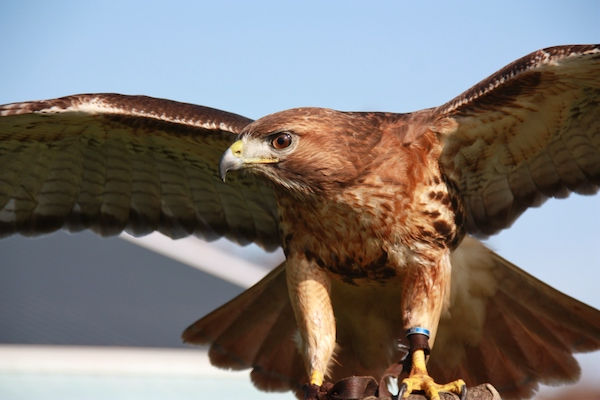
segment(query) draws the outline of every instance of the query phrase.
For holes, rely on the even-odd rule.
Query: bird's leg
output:
[[[400,393],[402,398],[406,398],[414,391],[424,391],[427,397],[432,400],[439,400],[439,392],[450,392],[461,394],[462,398],[466,393],[466,385],[461,379],[443,386],[435,383],[428,373],[426,367],[426,357],[430,351],[430,333],[432,344],[435,337],[435,332],[449,289],[451,267],[449,258],[449,254],[447,250],[437,257],[431,257],[430,260],[438,260],[428,262],[425,258],[417,265],[411,266],[408,270],[403,283],[402,311],[404,324],[407,329],[406,333],[409,343],[409,356],[410,368],[409,377],[402,381]]]
[[[314,263],[303,257],[288,256],[286,267],[287,280],[289,293],[300,335],[299,348],[304,360],[311,385],[321,386],[327,373],[327,369],[335,347],[335,321],[330,298],[330,281],[325,272]]]
[[[409,359],[410,363],[410,370],[409,377],[404,379],[401,384],[398,398],[405,398],[415,391],[423,391],[427,397],[432,400],[440,400],[439,392],[451,392],[460,395],[461,400],[466,398],[466,383],[461,379],[442,385],[435,383],[428,373],[426,367],[426,357],[429,353],[428,336],[428,330],[421,328],[416,328],[409,331],[408,336],[410,347]],[[410,333],[415,331],[419,331],[424,333]]]

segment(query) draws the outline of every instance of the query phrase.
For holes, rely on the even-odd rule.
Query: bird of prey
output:
[[[189,327],[182,336],[186,342],[209,344],[211,363],[224,368],[252,369],[251,378],[260,389],[301,391],[303,383],[311,388],[352,375],[382,376],[389,367],[404,361],[403,396],[420,389],[436,400],[440,391],[461,392],[463,384],[493,383],[506,399],[529,397],[539,384],[576,380],[579,368],[571,353],[600,348],[600,312],[551,288],[486,248],[478,239],[508,228],[527,208],[540,205],[546,198],[596,193],[600,185],[600,45],[572,45],[543,49],[522,57],[444,105],[411,113],[345,112],[319,108],[296,108],[254,120],[219,110],[148,97],[111,94],[87,94],[0,106],[0,233],[33,235],[64,228],[74,231],[89,229],[106,236],[124,231],[140,236],[156,230],[174,238],[193,234],[209,240],[223,236],[244,245],[253,242],[269,250],[282,246],[287,259],[256,285]]]

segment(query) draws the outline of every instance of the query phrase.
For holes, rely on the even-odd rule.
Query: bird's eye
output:
[[[282,149],[286,148],[290,146],[292,142],[292,137],[289,133],[285,132],[277,134],[271,141],[271,144],[274,148],[279,150]]]

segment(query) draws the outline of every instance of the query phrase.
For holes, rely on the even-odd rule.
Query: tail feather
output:
[[[236,369],[243,369],[251,367],[257,351],[265,336],[276,321],[287,301],[289,303],[283,265],[280,265],[258,283],[235,298],[199,320],[187,328],[182,335],[184,342],[196,344],[211,344],[209,355],[213,364],[220,367]]]
[[[541,380],[550,382],[555,379],[571,380],[573,374],[578,374],[579,369],[568,348],[565,344],[552,345],[538,336],[536,331],[529,329],[525,325],[528,321],[518,319],[512,314],[506,314],[498,317],[504,321],[504,325],[498,324],[492,337],[504,354],[507,362],[520,371],[523,380]],[[505,335],[504,332],[510,332],[510,335]],[[513,380],[514,383],[520,380]]]
[[[283,391],[291,389],[300,389],[301,385],[308,381],[305,370],[304,363],[293,340],[296,333],[296,325],[291,305],[288,301],[285,307],[279,315],[277,321],[262,344],[253,363],[254,368],[251,374],[252,381],[258,388],[269,391]]]
[[[197,344],[210,344],[209,357],[212,364],[219,367],[233,369],[245,369],[252,368],[251,379],[258,388],[268,391],[300,390],[302,384],[307,381],[304,364],[294,342],[294,337],[297,329],[287,290],[284,265],[283,263],[255,285],[232,300],[193,324],[184,331],[183,338],[185,342]]]
[[[469,386],[491,381],[505,399],[531,397],[539,383],[553,383],[574,381],[579,377],[580,369],[572,353],[600,349],[600,312],[560,292],[538,280],[486,248],[473,238],[466,238],[453,257],[452,295],[449,310],[440,322],[436,343],[429,362],[429,370],[435,378],[442,381],[463,378]],[[484,290],[477,290],[482,284],[486,284]],[[483,359],[483,364],[477,359]]]
[[[512,313],[503,315],[508,325],[508,329],[513,332],[514,344],[511,348],[518,348],[519,354],[511,354],[514,361],[521,363],[521,368],[525,369],[528,375],[534,376],[542,382],[565,381],[571,381],[579,377],[579,368],[577,362],[572,356],[572,348],[562,339],[569,336],[562,334],[553,334],[560,332],[560,327],[545,317],[529,312],[519,312],[520,309],[529,311],[518,302],[502,293],[497,296],[502,309],[511,309]],[[548,325],[554,327],[549,329]]]
[[[232,329],[226,329],[214,340],[209,352],[209,356],[212,363],[217,366],[231,367],[231,355],[237,355],[240,370],[251,366],[260,349],[260,338],[268,338],[269,333],[273,331],[279,317],[285,304],[280,302],[275,302],[265,293],[261,293],[249,306],[262,311],[259,324],[253,316],[245,315],[240,315],[235,321],[235,327]]]
[[[538,318],[544,318],[552,323],[553,331],[558,335],[561,341],[573,351],[582,352],[598,349],[600,341],[600,312],[593,308],[560,292],[535,278],[499,256],[490,251],[497,265],[501,265],[498,279],[501,283],[501,293],[516,304],[527,307],[536,318],[521,321],[529,325]],[[513,314],[517,312],[512,304],[511,308],[506,310]],[[501,308],[506,304],[497,304]]]
[[[549,345],[560,348],[566,348],[560,334],[557,332],[556,325],[546,318],[541,317],[540,315],[535,313],[525,305],[524,305],[501,292],[496,295],[495,300],[499,305],[496,311],[500,309],[510,309],[512,318],[518,321],[527,321],[526,328],[530,331],[534,332],[536,336]],[[502,316],[506,319],[506,315]]]

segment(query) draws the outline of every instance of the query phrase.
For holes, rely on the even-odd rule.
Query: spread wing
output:
[[[9,104],[0,107],[0,235],[18,233],[32,235],[64,228],[71,230],[91,229],[103,235],[113,235],[125,230],[138,236],[157,230],[173,238],[194,234],[209,240],[224,236],[242,244],[254,242],[270,250],[280,245],[274,197],[269,185],[259,177],[238,174],[226,185],[218,178],[218,162],[223,151],[235,140],[236,136],[251,120],[238,115],[206,107],[141,96],[128,96],[113,94],[87,94],[42,101]]]
[[[600,45],[575,45],[549,48],[532,53],[514,62],[446,104],[434,110],[443,133],[445,142],[440,161],[441,170],[457,188],[462,197],[466,213],[467,231],[474,234],[489,235],[509,226],[527,207],[539,205],[549,197],[565,197],[571,192],[586,194],[596,193],[600,185]]]

